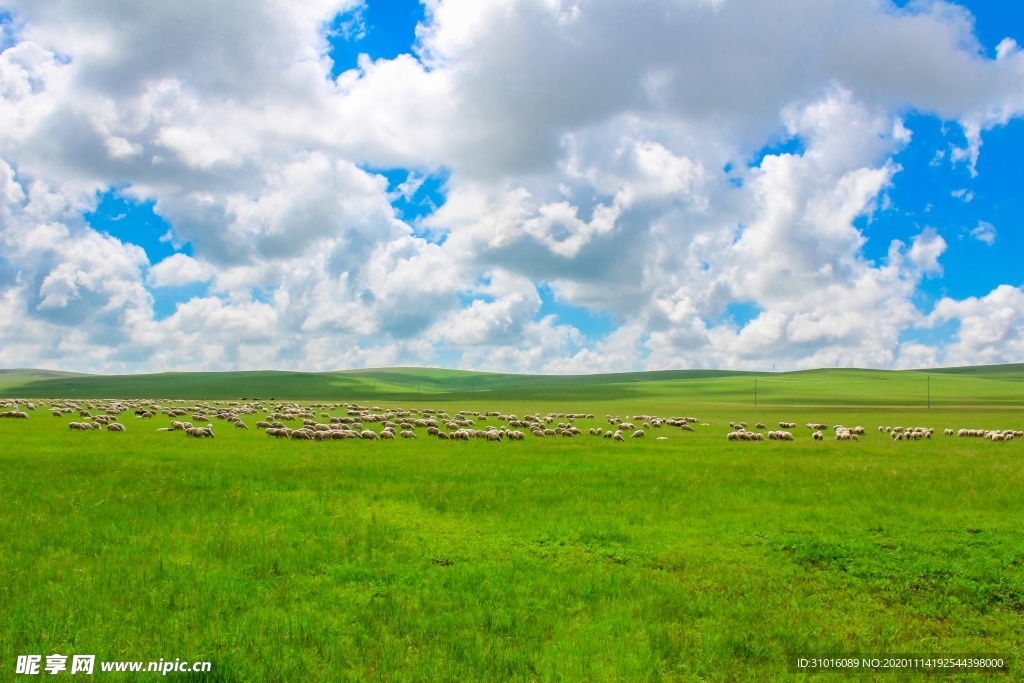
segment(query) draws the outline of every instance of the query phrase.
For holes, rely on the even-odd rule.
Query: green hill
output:
[[[362,402],[463,400],[540,401],[654,401],[671,404],[775,405],[898,406],[1024,406],[1024,364],[902,371],[854,369],[828,369],[775,373],[699,370],[685,370],[585,375],[522,375],[425,368],[387,368],[318,373],[271,371],[227,372],[195,372],[125,375],[89,375],[25,369],[0,371],[0,397],[13,398],[163,398],[358,401]]]

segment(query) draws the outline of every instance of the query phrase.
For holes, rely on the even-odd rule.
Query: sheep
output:
[[[824,439],[823,432],[819,430],[819,431],[814,432],[812,435],[812,439],[820,441]]]
[[[188,427],[185,431],[186,435],[198,438],[214,438],[213,425],[208,423],[206,427]]]
[[[624,438],[621,430],[617,430],[612,434],[612,439],[615,441],[624,441]]]
[[[68,424],[69,428],[72,432],[76,430],[83,431],[87,430],[91,431],[92,429],[91,425],[87,423],[73,421]]]
[[[633,432],[630,438],[634,439],[639,438],[644,438],[645,434],[644,430],[640,429],[638,429]]]
[[[360,438],[368,440],[379,440],[379,437],[377,433],[369,429],[363,429],[360,433]]]
[[[660,436],[656,437],[657,442],[658,441],[661,441],[668,440],[668,437],[663,436]]]
[[[107,430],[110,431],[123,432],[127,430],[124,424],[117,422],[113,422],[108,424],[107,425]]]
[[[417,438],[417,435],[411,430],[401,430],[400,436],[407,439],[412,438]]]
[[[764,435],[757,432],[750,432],[741,428],[727,434],[727,440],[741,440],[745,441],[764,440]],[[772,435],[776,432],[769,432],[769,438],[773,438]]]
[[[384,429],[378,435],[380,439],[387,440],[394,440],[395,436],[394,432],[388,429]],[[403,430],[403,437],[405,433]]]
[[[755,429],[764,430],[768,427],[764,424],[759,422],[755,424]]]
[[[779,422],[779,424],[780,428],[785,429],[791,429],[796,427],[796,423],[790,422]]]

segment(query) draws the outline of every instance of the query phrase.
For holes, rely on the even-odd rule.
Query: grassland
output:
[[[418,401],[470,402],[533,401],[547,404],[569,401],[604,402],[638,402],[651,404],[704,405],[812,406],[827,405],[893,407],[1024,406],[1024,364],[900,372],[846,369],[767,373],[708,370],[687,370],[591,375],[520,375],[417,368],[398,368],[320,373],[279,372],[167,373],[143,375],[87,375],[35,370],[0,370],[0,398],[91,397],[139,398],[252,399],[401,402]]]
[[[984,679],[1021,680],[1024,633],[1024,440],[1006,443],[938,436],[929,441],[895,443],[874,430],[880,424],[1020,429],[1024,420],[1014,403],[1020,372],[932,373],[932,392],[944,381],[961,383],[946,396],[959,407],[896,407],[924,377],[909,372],[887,379],[851,370],[804,374],[819,383],[819,393],[777,393],[773,406],[769,378],[758,381],[759,405],[747,400],[750,376],[664,378],[664,384],[706,383],[703,402],[675,387],[638,381],[634,404],[631,376],[590,385],[622,389],[611,398],[583,402],[597,417],[578,426],[604,426],[603,414],[693,414],[710,424],[691,434],[663,427],[641,442],[614,443],[598,438],[452,443],[426,438],[392,442],[284,442],[218,422],[216,440],[196,440],[153,431],[167,421],[125,419],[128,433],[71,433],[66,422],[38,410],[29,421],[0,420],[0,678],[11,677],[17,654],[96,654],[99,660],[210,659],[214,671],[201,680],[238,681],[440,680],[695,681],[837,680],[842,675],[793,672],[792,654],[996,654],[1010,666]],[[560,399],[551,379],[544,401],[501,397],[501,379],[439,374],[436,382],[477,382],[463,398],[411,400],[407,372],[392,371],[390,386],[403,406],[526,412],[577,411],[582,405]],[[727,443],[728,420],[799,423],[796,443]],[[804,421],[868,426],[861,442],[811,442]],[[918,680],[930,674],[886,674],[886,680]],[[387,383],[382,370],[356,380]],[[969,680],[978,676],[952,674],[942,680]],[[886,380],[889,393],[868,393]],[[166,397],[175,387],[152,386]]]

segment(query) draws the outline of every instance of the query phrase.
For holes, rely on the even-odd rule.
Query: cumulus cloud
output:
[[[934,228],[928,227],[915,237],[908,255],[911,261],[922,273],[933,274],[941,274],[942,268],[938,261],[939,257],[945,252],[947,244]]]
[[[979,221],[978,225],[969,232],[973,238],[990,246],[994,245],[996,237],[996,230],[994,225],[985,221]]]
[[[340,15],[359,31],[358,0],[180,2],[127,9],[119,0],[0,0],[15,19],[0,38],[0,235],[2,311],[22,324],[2,327],[0,342],[20,364],[96,369],[299,367],[445,363],[493,369],[575,372],[672,367],[804,367],[842,363],[888,367],[898,358],[943,359],[945,353],[899,343],[901,329],[948,319],[962,322],[948,357],[973,349],[974,300],[945,300],[927,317],[912,304],[923,277],[941,277],[946,240],[929,226],[909,241],[877,245],[870,224],[903,170],[892,158],[913,141],[907,111],[956,123],[964,140],[934,157],[975,174],[987,132],[1024,112],[1024,54],[1009,38],[988,59],[976,41],[971,14],[955,4],[820,0],[621,3],[613,0],[428,0],[413,52],[391,59],[361,58],[357,66],[332,79],[327,31]],[[81,217],[115,187],[121,196],[148,203],[171,227],[168,240],[177,252],[154,264],[139,246],[92,230]],[[600,339],[545,312],[540,284],[561,302],[610,318],[616,329]],[[444,200],[413,226],[400,219],[391,202],[412,199],[427,176],[442,171]],[[157,321],[151,292],[202,283],[208,290]],[[371,169],[409,170],[397,188]],[[971,236],[992,245],[996,228],[981,222]],[[741,323],[728,313],[739,302],[754,313]],[[1016,347],[1004,338],[996,356],[1011,357]],[[1011,296],[996,289],[983,303]]]
[[[150,268],[147,277],[147,284],[156,287],[173,287],[209,281],[213,274],[213,269],[208,265],[182,253],[175,253],[156,264]]]
[[[932,324],[948,321],[959,322],[959,328],[952,342],[944,349],[943,364],[952,366],[1019,362],[1024,352],[1024,292],[1018,287],[1000,285],[984,296],[956,300],[946,297],[938,301],[928,319]]]

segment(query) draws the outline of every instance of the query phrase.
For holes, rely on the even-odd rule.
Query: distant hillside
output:
[[[81,378],[91,376],[85,374],[41,369],[0,369],[0,395],[6,395],[2,392],[7,388],[21,386],[32,382],[56,379]]]
[[[1024,364],[906,371],[851,369],[824,369],[783,373],[760,373],[731,371],[685,370],[587,375],[523,375],[423,368],[381,368],[322,373],[271,371],[121,375],[89,375],[25,369],[0,371],[0,398],[180,398],[218,400],[259,399],[377,402],[488,401],[534,401],[563,403],[573,401],[655,401],[684,410],[688,406],[708,403],[771,406],[822,405],[845,406],[1024,406]]]
[[[914,370],[913,372],[924,373],[935,373],[969,375],[1001,377],[1008,379],[1024,379],[1024,364],[1020,363],[1014,364],[969,366],[931,369]]]
[[[217,399],[262,398],[309,400],[399,400],[441,398],[463,398],[486,395],[507,398],[570,398],[581,393],[589,398],[606,399],[620,398],[631,391],[632,384],[742,376],[748,373],[725,371],[666,371],[593,375],[522,375],[425,368],[380,368],[321,373],[306,373],[282,371],[194,372],[127,375],[88,375],[27,370],[10,371],[10,381],[0,381],[0,396],[32,398],[59,397],[171,398],[180,397]]]

